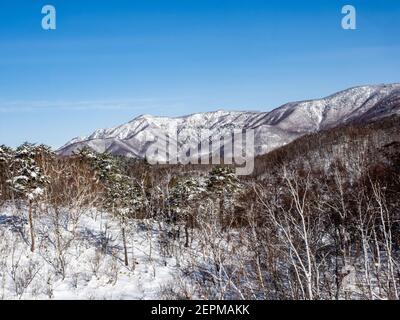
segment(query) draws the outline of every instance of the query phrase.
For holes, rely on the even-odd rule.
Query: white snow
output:
[[[157,232],[151,220],[133,221],[127,226],[127,241],[130,266],[125,268],[123,257],[123,250],[119,223],[108,214],[88,209],[83,212],[73,209],[61,209],[59,218],[61,244],[57,247],[57,236],[54,221],[51,215],[40,215],[34,218],[36,242],[36,249],[33,254],[28,243],[29,230],[26,218],[26,210],[9,206],[0,209],[0,285],[0,299],[158,299],[163,286],[171,282],[176,271],[176,262],[171,258],[162,257],[158,249]]]

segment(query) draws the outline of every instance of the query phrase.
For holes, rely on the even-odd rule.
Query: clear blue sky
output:
[[[307,0],[303,1],[275,0],[270,1],[242,0],[64,0],[0,0],[0,142],[14,146],[26,140],[46,143],[57,148],[73,137],[87,134],[98,128],[122,124],[142,113],[171,116],[218,109],[241,110],[269,110],[289,101],[321,97],[351,86],[367,84],[400,82],[400,0]],[[41,27],[41,7],[46,4],[53,4],[57,10],[57,31],[44,31]],[[346,4],[353,4],[357,10],[357,31],[346,31],[341,28],[341,7]]]

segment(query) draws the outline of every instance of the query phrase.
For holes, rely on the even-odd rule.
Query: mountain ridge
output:
[[[237,129],[253,129],[255,133],[255,151],[257,155],[266,153],[276,148],[286,144],[303,135],[348,123],[360,121],[366,122],[400,112],[400,83],[366,86],[359,86],[340,91],[320,99],[290,102],[270,111],[225,111],[220,109],[216,111],[197,113],[176,117],[154,116],[147,114],[140,115],[126,123],[115,127],[97,130],[85,137],[76,137],[57,150],[60,155],[69,155],[82,147],[87,146],[99,152],[105,152],[137,158],[144,158],[148,147],[153,143],[156,136],[161,132],[165,133],[171,136],[178,132],[177,143],[183,151],[200,143],[196,139],[201,130],[207,129],[214,135],[223,135]]]

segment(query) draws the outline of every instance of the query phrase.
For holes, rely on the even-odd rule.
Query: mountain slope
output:
[[[395,114],[400,114],[400,84],[368,86],[357,87],[342,91],[322,99],[288,103],[269,112],[221,111],[201,113],[181,117],[171,118],[142,115],[125,124],[114,128],[98,130],[86,137],[73,139],[58,150],[60,155],[69,155],[82,147],[87,146],[99,152],[109,152],[113,154],[139,158],[144,158],[146,151],[156,140],[160,133],[164,133],[171,137],[177,136],[176,143],[180,151],[195,147],[200,143],[199,137],[201,130],[209,130],[212,136],[222,136],[228,134],[233,130],[254,129],[255,137],[255,151],[257,155],[263,154],[288,143],[303,135],[354,122],[367,122]]]

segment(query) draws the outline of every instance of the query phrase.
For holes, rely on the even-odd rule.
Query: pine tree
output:
[[[92,170],[96,172],[98,178],[103,182],[107,181],[110,176],[119,172],[118,164],[115,157],[110,154],[106,153],[100,153],[96,152],[90,148],[85,146],[78,151],[78,152],[74,154],[89,164]]]
[[[4,145],[0,145],[0,163],[5,164],[3,163],[7,163],[10,159],[12,155],[13,152],[12,149]]]
[[[21,195],[24,199],[28,201],[29,209],[29,222],[31,238],[31,251],[35,251],[35,241],[33,219],[32,208],[34,204],[43,194],[45,190],[45,186],[48,182],[48,178],[43,172],[41,168],[36,161],[37,151],[35,145],[27,143],[25,143],[16,149],[11,162],[12,174],[11,178],[7,181],[9,184],[12,190]]]
[[[0,145],[0,185],[1,187],[0,192],[0,196],[4,196],[5,192],[6,194],[5,183],[3,183],[9,179],[10,179],[10,164],[13,157],[13,150],[4,145]]]
[[[105,202],[105,206],[110,209],[115,216],[119,218],[120,222],[124,249],[124,257],[125,265],[128,266],[129,264],[126,241],[126,234],[127,220],[132,217],[134,217],[136,213],[142,209],[145,201],[141,190],[138,185],[135,185],[131,178],[118,172],[114,169],[112,174],[108,175],[106,184],[107,188]]]
[[[236,194],[242,187],[239,180],[235,174],[232,168],[223,166],[217,166],[210,172],[207,184],[207,189],[212,195],[218,199],[219,203],[219,216],[221,227],[224,223],[224,212],[227,200],[229,204],[233,203],[233,198]],[[227,195],[230,197],[227,199]]]
[[[185,222],[185,239],[186,237],[185,246],[188,247],[189,245],[189,229],[192,224],[192,218],[190,214],[193,206],[200,200],[203,194],[206,190],[205,186],[198,180],[193,177],[188,177],[177,181],[171,190],[169,198],[169,205],[171,212],[174,216],[173,220],[177,220],[179,221],[183,219]]]
[[[106,153],[97,153],[89,148],[85,147],[78,152],[77,155],[87,160],[92,168],[96,173],[100,181],[104,184],[106,191],[104,201],[105,208],[111,210],[112,214],[118,218],[120,222],[124,251],[124,256],[125,266],[129,265],[126,240],[126,233],[127,221],[130,217],[134,217],[137,212],[143,208],[145,201],[145,199],[138,185],[134,183],[133,179],[121,172],[121,164],[118,158]]]
[[[41,167],[42,167],[51,160],[55,158],[56,154],[55,153],[50,146],[48,146],[44,144],[39,144],[41,145],[36,146],[34,150],[36,155],[37,161]]]
[[[241,188],[241,185],[239,180],[235,174],[233,169],[229,167],[217,166],[209,173],[209,177],[207,185],[208,190],[213,192],[217,194],[225,192],[225,193],[230,192],[234,192]]]

